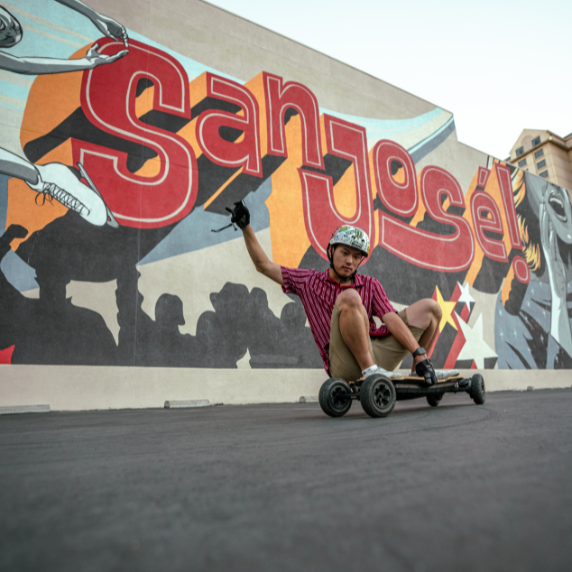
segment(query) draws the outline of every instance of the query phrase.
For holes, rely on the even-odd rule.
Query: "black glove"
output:
[[[250,213],[248,209],[242,201],[234,202],[235,208],[231,210],[227,206],[226,210],[231,214],[231,222],[237,225],[241,230],[246,228],[250,223]]]
[[[437,379],[435,371],[428,357],[416,363],[415,370],[418,376],[425,378],[425,384],[430,386],[431,385],[437,384]]]

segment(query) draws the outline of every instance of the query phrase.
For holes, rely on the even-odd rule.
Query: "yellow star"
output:
[[[442,311],[442,317],[439,326],[439,331],[440,333],[448,322],[456,331],[458,329],[454,321],[452,314],[456,306],[456,302],[448,302],[444,300],[438,287],[435,288],[436,293],[437,301]]]

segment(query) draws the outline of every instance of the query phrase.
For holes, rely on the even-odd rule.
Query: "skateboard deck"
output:
[[[403,376],[399,378],[390,378],[393,383],[396,384],[407,383],[424,384],[424,378],[417,376]],[[460,381],[464,377],[460,375],[454,375],[438,380],[437,385],[438,385],[452,381]],[[359,384],[364,381],[365,378],[362,377],[354,381],[349,381],[350,385],[353,384]]]

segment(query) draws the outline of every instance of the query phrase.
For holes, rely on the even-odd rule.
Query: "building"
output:
[[[201,0],[127,1],[87,0],[81,11],[69,9],[72,3],[19,0],[0,12],[0,129],[0,406],[47,404],[54,410],[161,406],[168,400],[208,400],[212,403],[294,402],[301,396],[316,396],[327,375],[299,298],[286,295],[279,286],[256,271],[239,232],[232,231],[227,207],[245,199],[256,236],[274,262],[288,268],[323,271],[329,267],[325,246],[337,226],[356,225],[371,237],[371,252],[359,271],[379,279],[396,310],[428,297],[437,301],[444,313],[430,357],[437,368],[486,371],[487,389],[570,386],[572,335],[568,321],[567,283],[572,286],[572,204],[566,190],[537,176],[532,154],[527,171],[457,141],[454,113]],[[559,175],[563,149],[545,141],[545,132],[534,132],[523,151],[540,135],[539,149],[558,148],[546,171]]]
[[[572,189],[572,132],[563,138],[552,131],[544,130],[524,129],[511,150],[510,155],[506,160],[524,170],[542,177],[555,184],[568,189]]]

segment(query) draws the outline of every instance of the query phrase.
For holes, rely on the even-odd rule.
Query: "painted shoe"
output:
[[[96,226],[104,226],[107,221],[107,210],[103,199],[89,187],[80,182],[74,175],[67,166],[57,163],[51,163],[46,165],[35,165],[40,175],[38,183],[34,185],[26,183],[35,191],[56,200],[69,209],[74,210],[88,222]]]

